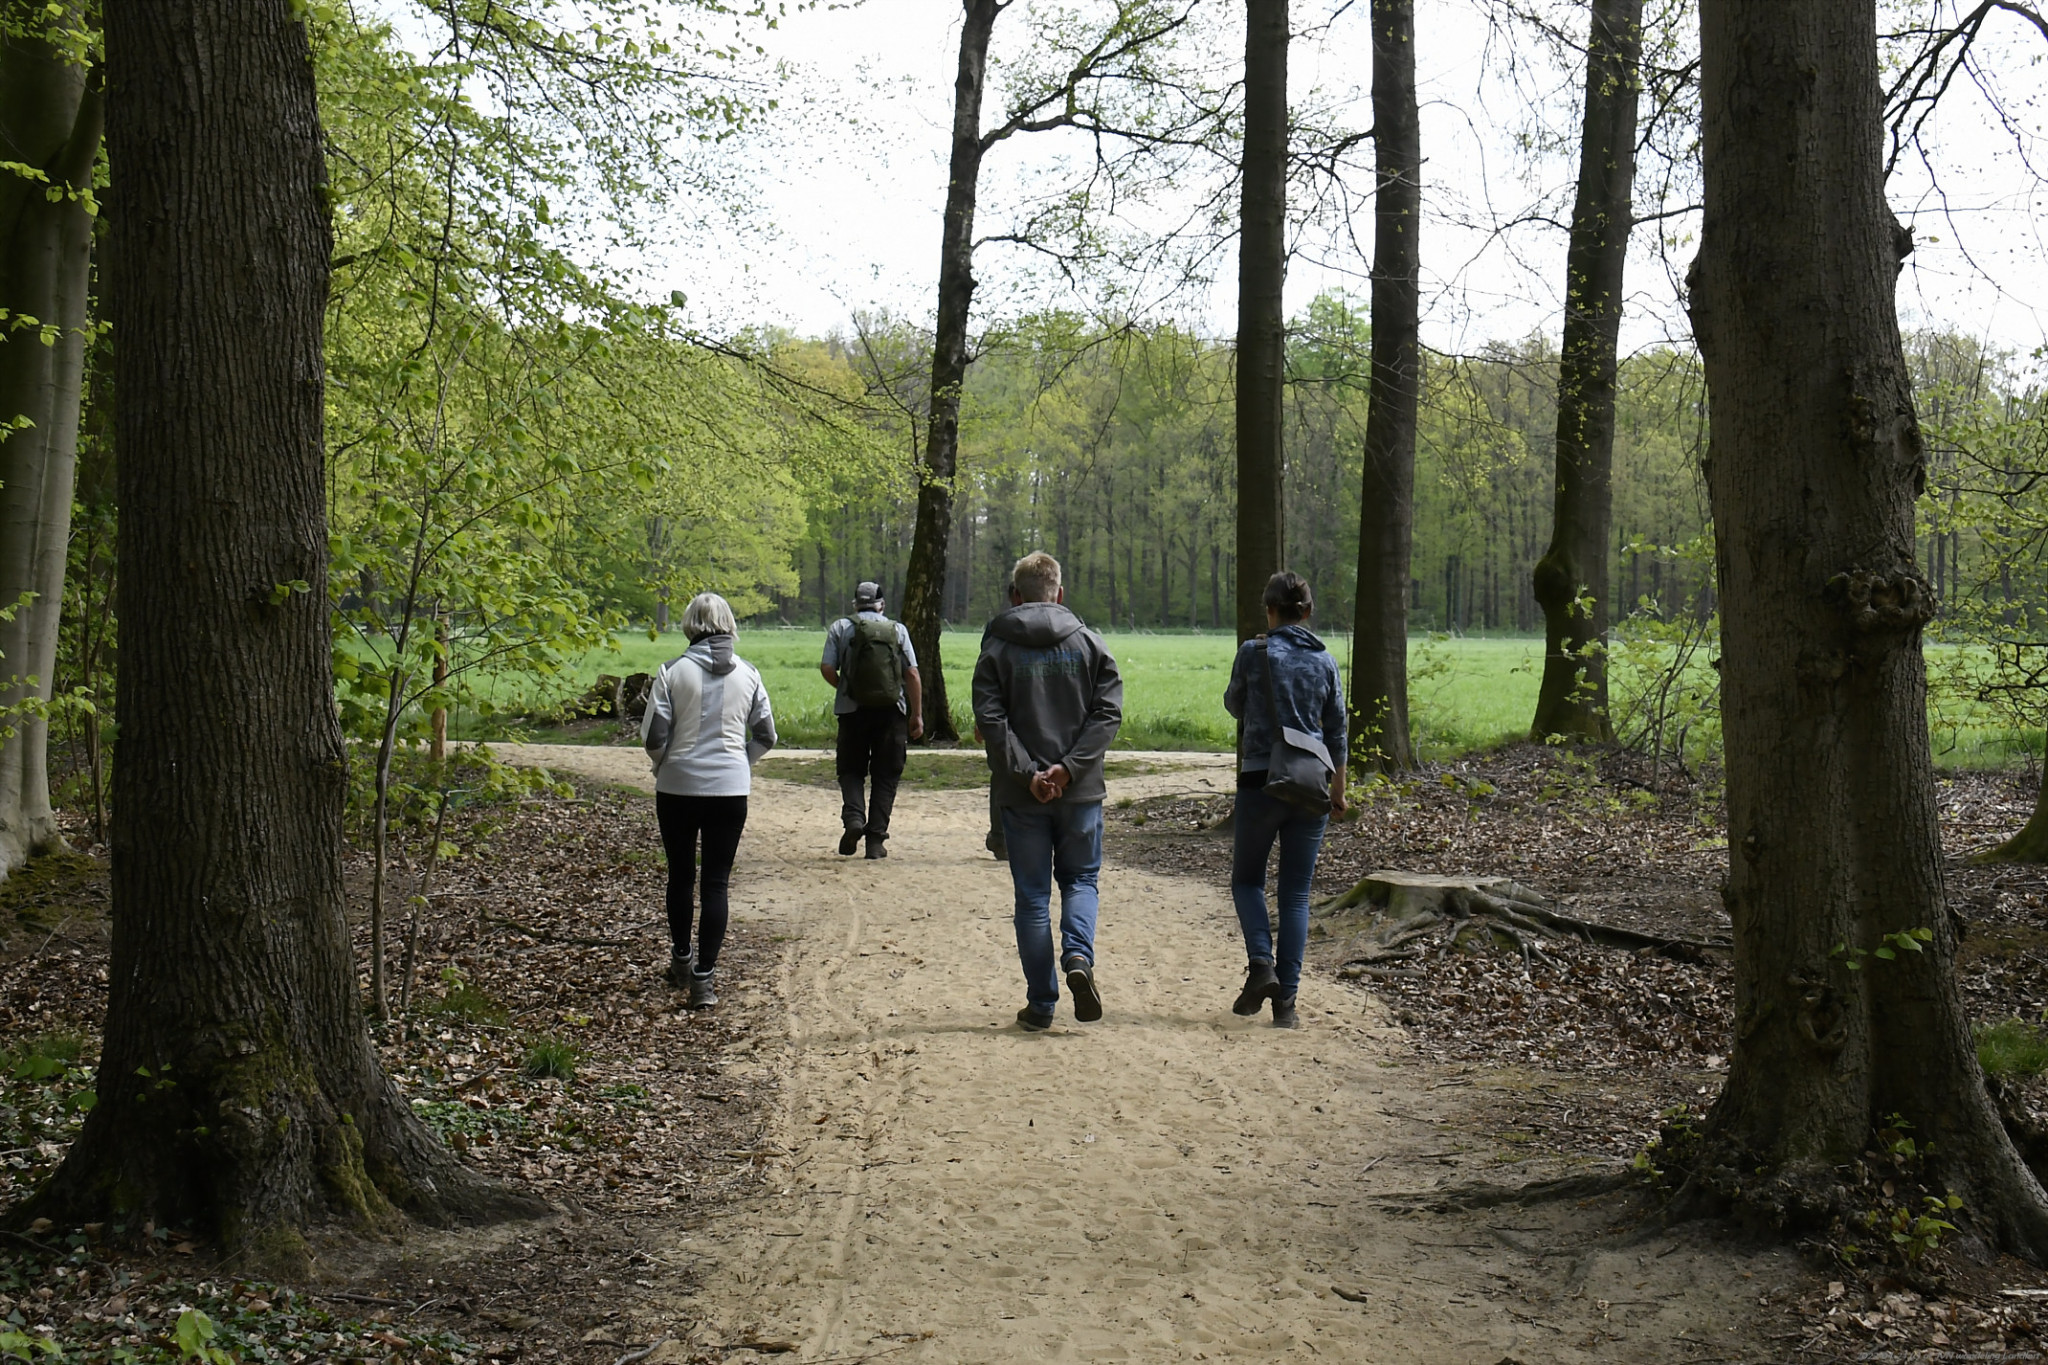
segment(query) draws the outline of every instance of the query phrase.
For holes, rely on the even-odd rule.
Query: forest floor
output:
[[[287,1289],[240,1280],[173,1228],[139,1254],[46,1228],[0,1262],[0,1318],[64,1341],[75,1359],[168,1358],[181,1311],[201,1307],[245,1359],[495,1359],[653,1362],[1337,1359],[1438,1361],[2033,1360],[2045,1279],[2021,1266],[1939,1253],[1907,1280],[1826,1260],[1827,1248],[1753,1244],[1711,1224],[1659,1225],[1650,1189],[1614,1180],[1677,1106],[1710,1102],[1726,1051],[1727,966],[1546,942],[1547,962],[1440,947],[1367,975],[1351,962],[1349,922],[1320,919],[1297,1034],[1228,1013],[1243,964],[1224,880],[1229,841],[1207,830],[1228,797],[1228,760],[1188,754],[1118,755],[1099,947],[1106,1019],[1023,1036],[1006,873],[981,849],[987,810],[968,755],[922,755],[885,862],[834,857],[837,802],[819,759],[778,755],[758,786],[742,851],[720,1008],[693,1016],[662,984],[661,861],[636,750],[506,750],[576,782],[576,791],[463,814],[422,933],[419,998],[406,1026],[385,1030],[385,1061],[426,1119],[486,1169],[543,1191],[563,1212],[546,1222],[371,1245],[336,1238],[314,1283]],[[1370,867],[1515,876],[1589,918],[1702,938],[1726,932],[1713,888],[1724,853],[1713,790],[1614,758],[1593,766],[1551,750],[1515,747],[1377,790],[1360,818],[1332,830],[1318,890],[1337,891]],[[106,964],[104,866],[91,856],[50,861],[1,891],[0,1037],[22,1063],[0,1100],[0,1204],[50,1169],[77,1119],[64,1100],[88,1086]],[[1971,926],[1961,969],[1979,1018],[2039,1017],[2048,991],[2048,876],[1954,864],[1950,890]],[[2032,797],[2026,778],[1967,774],[1943,785],[1943,815],[1958,855],[2019,823]],[[1576,1176],[1570,1195],[1516,1199],[1515,1190]]]

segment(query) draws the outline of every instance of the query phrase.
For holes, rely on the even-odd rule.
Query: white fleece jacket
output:
[[[700,638],[682,655],[664,665],[654,680],[643,721],[642,742],[655,772],[657,793],[695,796],[747,796],[751,789],[751,765],[772,748],[777,740],[768,694],[757,670],[733,654],[733,636],[717,635]]]

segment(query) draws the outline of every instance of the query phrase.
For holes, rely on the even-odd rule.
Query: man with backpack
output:
[[[921,686],[914,649],[906,628],[886,617],[881,587],[866,580],[857,586],[854,615],[835,621],[828,630],[820,666],[822,677],[836,689],[834,708],[838,721],[836,771],[843,798],[843,832],[837,852],[850,857],[865,837],[867,859],[886,858],[890,818],[906,758],[908,740],[922,737]]]

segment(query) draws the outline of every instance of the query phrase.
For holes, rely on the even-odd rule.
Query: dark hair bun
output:
[[[1275,611],[1283,622],[1296,622],[1311,614],[1314,604],[1309,583],[1299,574],[1284,570],[1273,575],[1268,581],[1263,594],[1263,605]]]

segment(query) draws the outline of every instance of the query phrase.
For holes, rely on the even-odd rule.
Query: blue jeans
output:
[[[1027,983],[1027,1003],[1035,1013],[1051,1015],[1059,998],[1059,959],[1055,955],[1050,923],[1051,887],[1056,880],[1061,892],[1061,957],[1080,956],[1093,965],[1098,902],[1098,877],[1102,857],[1103,815],[1101,802],[1077,803],[1061,800],[1029,808],[1002,807],[1001,816],[1015,896],[1014,920],[1020,960]]]
[[[1262,788],[1241,788],[1236,794],[1231,892],[1251,962],[1273,964],[1283,998],[1292,998],[1298,990],[1307,938],[1311,882],[1328,816],[1315,815],[1267,795]],[[1276,839],[1280,845],[1278,877],[1278,953],[1276,958],[1264,887],[1268,859]]]

